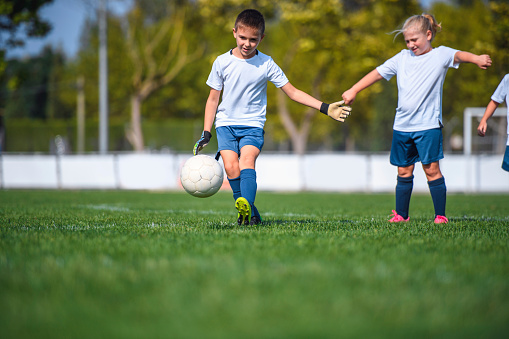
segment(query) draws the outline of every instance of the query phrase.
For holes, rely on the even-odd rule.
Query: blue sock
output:
[[[446,188],[444,176],[440,178],[432,181],[428,181],[428,184],[434,206],[435,212],[435,216],[440,215],[445,217],[446,201]]]
[[[240,184],[241,180],[240,176],[232,179],[228,178],[229,183],[233,193],[234,202],[235,201],[241,196],[241,188]]]
[[[241,195],[248,201],[251,206],[252,211],[252,215],[260,216],[254,204],[256,196],[257,187],[256,178],[256,171],[253,169],[242,169],[240,176],[240,183]]]
[[[396,197],[396,210],[397,214],[401,215],[404,219],[408,218],[409,210],[409,206],[411,195],[413,188],[413,181],[414,177],[413,175],[410,177],[403,177],[397,176]]]

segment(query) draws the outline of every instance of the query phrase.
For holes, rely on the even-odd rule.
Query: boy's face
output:
[[[238,48],[234,51],[234,55],[240,58],[247,59],[251,58],[255,55],[257,46],[261,41],[265,35],[260,34],[259,30],[255,28],[249,27],[238,27],[237,29],[233,28],[233,34],[236,40],[237,46]]]
[[[422,31],[414,28],[411,28],[403,33],[406,44],[409,49],[417,56],[422,55],[432,50],[431,43],[432,33],[428,30],[425,35]]]

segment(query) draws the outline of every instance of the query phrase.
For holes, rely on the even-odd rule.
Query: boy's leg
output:
[[[233,197],[235,201],[241,196],[241,192],[240,181],[241,181],[240,176],[237,177],[232,179],[228,178],[229,183],[233,193]]]
[[[238,211],[237,220],[238,225],[249,224],[250,220],[249,216],[251,215],[251,209],[246,199],[242,198],[241,189],[241,180],[239,162],[238,153],[230,150],[223,150],[220,152],[223,160],[223,163],[231,189],[232,189],[233,197],[235,202],[235,206]]]
[[[251,145],[247,145],[241,148],[241,155],[239,163],[241,168],[240,175],[240,181],[241,195],[247,200],[251,207],[251,216],[255,216],[259,219],[258,223],[261,220],[260,215],[257,209],[254,204],[256,196],[257,188],[255,165],[256,160],[260,152],[260,150],[256,147]]]

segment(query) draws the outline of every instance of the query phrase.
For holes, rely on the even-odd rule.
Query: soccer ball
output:
[[[216,193],[220,188],[223,182],[223,169],[217,160],[207,155],[196,155],[187,160],[181,170],[180,177],[181,183],[186,192],[196,197],[209,197]]]

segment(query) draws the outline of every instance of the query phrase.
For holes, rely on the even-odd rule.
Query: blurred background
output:
[[[493,1],[471,0],[428,1],[406,0],[257,0],[0,0],[0,144],[2,152],[56,154],[96,153],[101,151],[101,135],[105,138],[106,152],[189,153],[202,130],[204,106],[210,89],[205,83],[215,57],[236,46],[231,31],[238,13],[245,8],[256,8],[264,14],[267,22],[266,36],[259,47],[260,51],[272,56],[295,86],[326,102],[339,101],[342,93],[367,73],[406,47],[402,35],[396,36],[390,33],[399,28],[407,17],[424,12],[433,13],[443,28],[433,43],[435,47],[443,45],[477,54],[490,54],[494,65],[486,72],[471,64],[462,64],[458,70],[449,70],[444,87],[444,150],[449,153],[463,153],[463,114],[466,107],[485,107],[500,81],[509,70],[509,3],[505,0]],[[353,115],[343,124],[336,123],[316,111],[294,103],[270,83],[264,151],[300,154],[319,152],[387,152],[390,148],[397,95],[396,80],[381,81],[360,94],[353,106]],[[474,138],[473,153],[503,153],[507,135],[505,118],[492,119],[487,139]],[[478,127],[475,118],[471,128]],[[101,134],[101,128],[105,128],[108,134]]]

